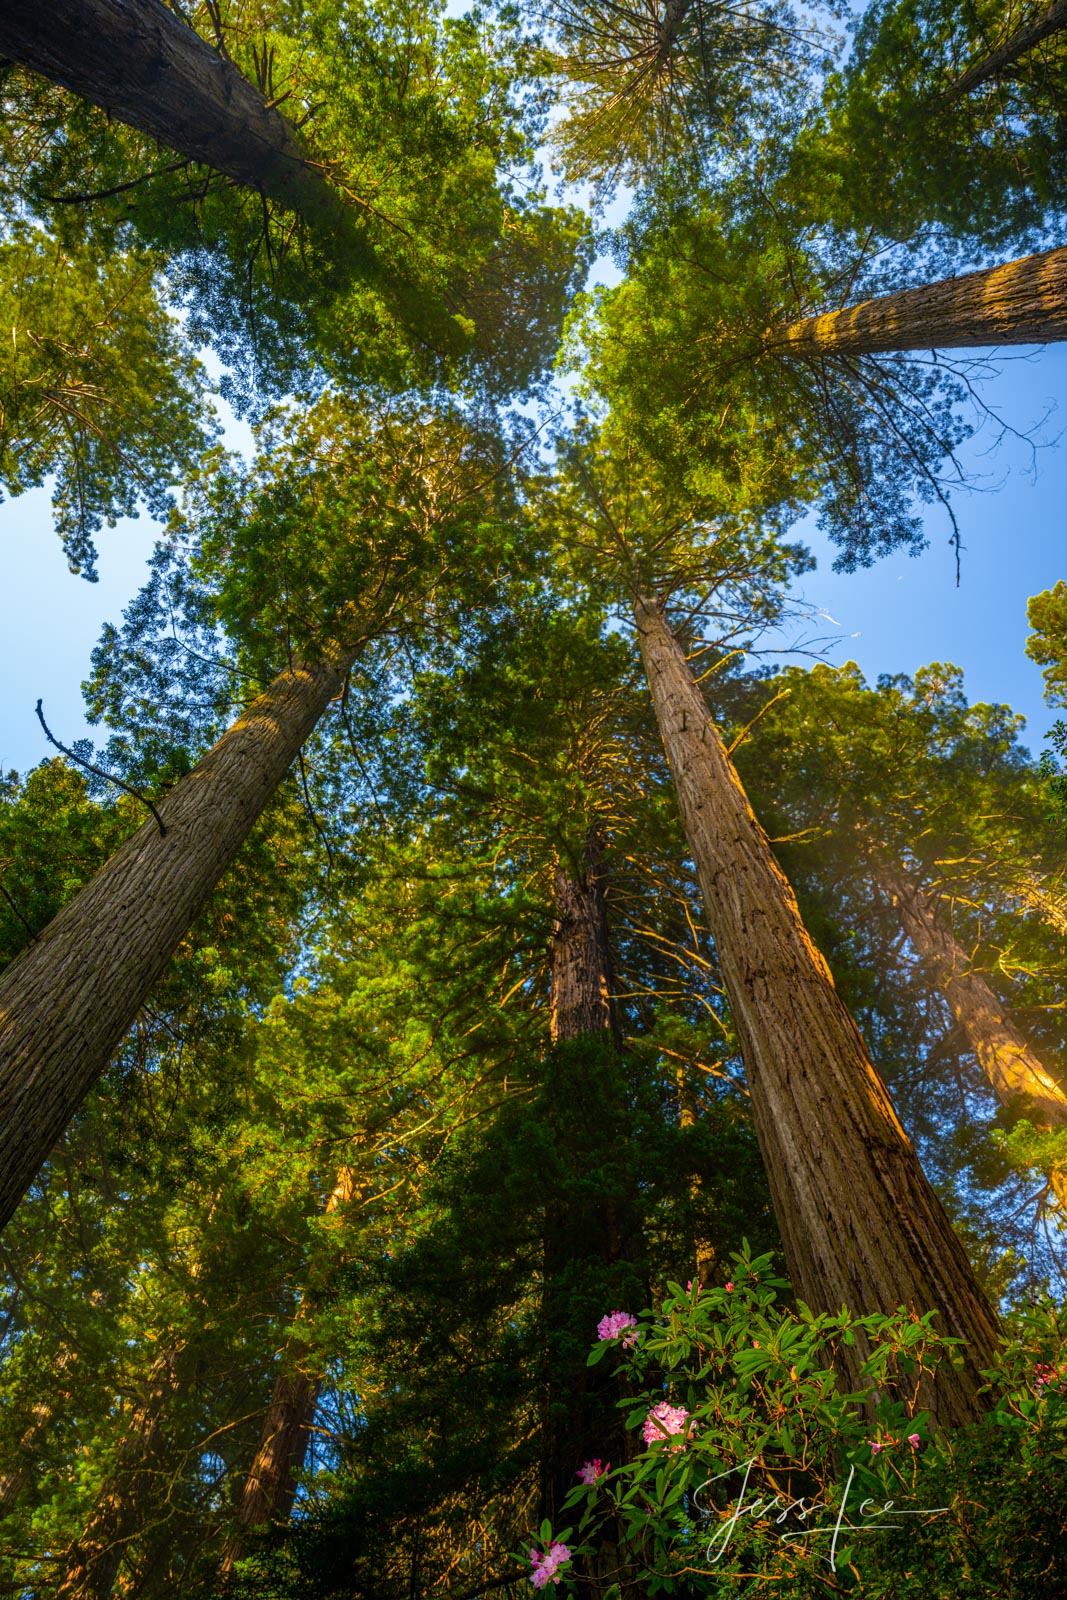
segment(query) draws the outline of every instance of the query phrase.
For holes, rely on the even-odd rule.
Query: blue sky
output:
[[[959,588],[947,517],[939,508],[925,519],[929,546],[917,559],[896,554],[859,573],[839,576],[830,570],[834,552],[823,539],[808,533],[819,567],[800,584],[807,598],[834,618],[843,636],[829,658],[839,663],[852,657],[871,680],[882,672],[908,672],[934,659],[962,666],[969,699],[1006,701],[1027,717],[1026,741],[1036,750],[1058,714],[1043,704],[1041,670],[1025,657],[1027,598],[1067,576],[1067,437],[1057,446],[1056,435],[1067,427],[1067,346],[1058,345],[1007,360],[996,379],[982,386],[983,400],[1008,423],[1024,432],[1035,426],[1046,443],[1033,452],[1027,445],[1008,439],[993,451],[991,429],[982,430],[960,450],[960,458],[977,487],[953,496],[963,542]]]
[[[918,558],[896,555],[857,575],[835,575],[830,569],[833,552],[811,529],[807,531],[820,565],[801,585],[805,598],[834,620],[817,623],[820,633],[841,635],[828,658],[839,663],[852,657],[872,680],[880,672],[910,671],[931,660],[952,661],[964,669],[970,699],[1005,700],[1028,717],[1028,741],[1037,748],[1056,715],[1043,705],[1040,670],[1024,656],[1027,598],[1067,574],[1067,444],[1038,449],[1035,480],[1029,450],[1009,441],[991,455],[987,433],[968,444],[961,455],[981,487],[956,499],[964,543],[962,581],[957,589],[947,521],[939,510],[928,515],[929,548]],[[5,690],[0,713],[0,767],[27,770],[50,753],[33,713],[39,696],[55,734],[67,743],[86,733],[80,689],[104,621],[115,621],[140,586],[158,526],[144,516],[100,535],[100,582],[92,586],[69,573],[52,526],[47,490],[38,490],[0,506],[0,675]],[[987,403],[1019,430],[1027,430],[1058,404],[1043,431],[1048,440],[1067,424],[1067,346],[1055,346],[1009,362],[983,392]],[[229,442],[243,447],[247,430],[230,427]]]

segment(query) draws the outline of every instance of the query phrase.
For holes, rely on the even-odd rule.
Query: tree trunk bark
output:
[[[666,0],[662,20],[657,25],[658,42],[657,65],[660,69],[665,68],[668,64],[679,33],[693,0]]]
[[[573,876],[567,864],[560,862],[556,867],[554,890],[556,921],[551,944],[551,1037],[555,1042],[608,1032],[616,1048],[621,1048],[621,1037],[612,993],[612,969],[601,873],[599,845],[592,833],[585,843],[585,857],[580,877]]]
[[[540,1515],[559,1529],[563,1501],[576,1482],[577,1471],[586,1457],[599,1452],[619,1466],[625,1457],[626,1437],[618,1425],[616,1376],[601,1368],[596,1376],[584,1365],[560,1382],[551,1355],[551,1332],[575,1321],[560,1283],[573,1282],[575,1265],[594,1238],[607,1266],[624,1259],[631,1246],[613,1203],[588,1201],[580,1218],[556,1202],[545,1207],[543,1316],[550,1339],[542,1427]],[[569,862],[558,862],[554,883],[555,925],[551,942],[551,1036],[554,1044],[600,1038],[620,1053],[623,1040],[613,994],[614,985],[600,843],[594,830],[588,831],[577,876]],[[583,1580],[593,1596],[607,1595],[613,1588],[625,1600],[638,1600],[630,1564],[621,1556],[622,1530],[616,1524],[601,1538],[595,1553],[582,1559]]]
[[[162,837],[155,818],[147,821],[8,968],[0,982],[0,1227],[9,1219],[30,1182],[131,1025],[150,990],[283,779],[288,768],[343,683],[362,641],[334,646],[285,670],[156,807],[166,830]]]
[[[243,1490],[237,1513],[238,1528],[226,1541],[220,1570],[225,1577],[245,1555],[249,1531],[271,1524],[288,1522],[295,1497],[298,1477],[304,1466],[321,1385],[318,1380],[302,1372],[282,1372],[276,1380],[253,1463]]]
[[[266,195],[312,222],[330,228],[352,229],[351,214],[311,158],[299,133],[232,64],[159,0],[5,0],[0,12],[0,52],[12,61],[59,84],[179,153]]]
[[[598,840],[592,831],[587,836],[577,876],[571,863],[559,860],[554,877],[555,922],[550,947],[551,973],[551,1037],[554,1043],[567,1043],[586,1038],[604,1038],[618,1048],[620,1035],[612,992],[611,962]],[[588,1441],[590,1376],[584,1371],[570,1376],[563,1392],[553,1377],[554,1362],[549,1358],[542,1429],[540,1516],[558,1526],[562,1501],[572,1487]],[[568,1323],[569,1308],[559,1286],[573,1266],[575,1223],[569,1207],[550,1200],[545,1213],[543,1314],[548,1334]],[[591,1230],[606,1242],[606,1249],[618,1251],[617,1229],[603,1207],[592,1206]]]
[[[272,1523],[287,1523],[292,1510],[299,1476],[304,1466],[322,1382],[300,1370],[297,1362],[289,1360],[276,1380],[256,1451],[238,1506],[236,1530],[227,1539],[220,1568],[226,1577],[244,1556],[249,1531]],[[327,1217],[352,1196],[355,1178],[350,1168],[342,1168],[325,1207]],[[309,1303],[305,1300],[301,1316],[306,1315]]]
[[[934,1385],[925,1384],[920,1398],[944,1428],[965,1423],[979,1415],[980,1368],[988,1366],[996,1345],[997,1322],[952,1227],[924,1175],[861,1037],[801,919],[795,897],[759,825],[658,600],[638,599],[635,616],[648,678],[745,1063],[755,1121],[794,1290],[816,1310],[891,1313],[899,1307],[940,1313],[941,1331],[965,1340],[960,1369],[943,1366]]]
[[[1019,28],[1001,45],[967,70],[937,99],[939,104],[951,104],[988,81],[1001,75],[1003,71],[1046,38],[1067,26],[1067,0],[1053,0],[1041,14]]]
[[[986,270],[934,282],[772,329],[766,336],[764,348],[772,353],[806,355],[884,353],[917,349],[940,349],[1057,342],[1067,339],[1067,248],[1060,247]]]
[[[966,954],[937,912],[933,898],[901,870],[884,864],[877,869],[884,891],[900,915],[904,931],[936,988],[943,993],[957,1024],[961,1027],[998,1101],[1006,1107],[1026,1096],[1025,1116],[1042,1130],[1067,1125],[1067,1094],[1048,1071],[982,973],[974,970]],[[1050,1180],[1058,1199],[1067,1205],[1067,1174],[1059,1173]]]
[[[148,1504],[154,1497],[164,1441],[160,1421],[163,1405],[176,1386],[179,1351],[169,1350],[154,1362],[143,1396],[134,1411],[118,1451],[113,1472],[104,1485],[92,1515],[76,1545],[67,1553],[66,1567],[55,1594],[57,1600],[110,1600],[127,1545],[148,1516]]]

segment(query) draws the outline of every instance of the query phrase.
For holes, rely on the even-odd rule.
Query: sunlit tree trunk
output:
[[[12,61],[59,84],[107,111],[110,116],[147,134],[182,155],[261,192],[310,219],[332,226],[347,225],[349,213],[309,156],[300,134],[279,111],[268,107],[262,94],[217,50],[204,40],[161,0],[5,0],[0,10],[0,53]]]
[[[939,912],[934,898],[898,868],[882,865],[877,869],[885,892],[900,916],[905,933],[926,972],[946,1000],[1000,1104],[1019,1107],[1034,1125],[1043,1130],[1067,1125],[1067,1094],[1046,1068],[982,972],[976,970]],[[1067,1204],[1067,1172],[1054,1174],[1051,1183],[1061,1203]]]
[[[916,287],[769,330],[764,347],[771,352],[800,355],[885,353],[918,349],[939,349],[1056,342],[1067,338],[1067,249],[1062,247],[1016,260],[1001,266]]]
[[[150,817],[0,978],[0,1225],[5,1223],[87,1092],[98,1079],[154,984],[273,795],[332,698],[339,694],[360,645],[352,642],[285,669],[194,768],[156,807],[166,832]]]
[[[754,1116],[794,1290],[818,1311],[891,1312],[900,1306],[940,1313],[941,1331],[966,1341],[961,1368],[943,1367],[935,1387],[927,1384],[922,1399],[944,1427],[968,1422],[979,1413],[980,1368],[989,1364],[996,1342],[997,1322],[946,1215],[927,1181],[856,1027],[801,919],[795,897],[751,808],[659,601],[638,600],[635,616],[652,695],[745,1064]]]
[[[318,1378],[300,1369],[298,1358],[290,1351],[276,1380],[257,1447],[238,1505],[235,1529],[227,1540],[220,1569],[227,1575],[244,1556],[248,1532],[271,1523],[286,1523],[291,1513],[300,1474],[303,1470],[321,1388]],[[327,1217],[352,1197],[355,1178],[350,1168],[342,1168],[324,1210]]]
[[[951,103],[999,76],[1042,41],[1067,26],[1067,0],[1054,0],[1044,11],[1016,30],[999,46],[964,72],[938,99],[940,103]]]

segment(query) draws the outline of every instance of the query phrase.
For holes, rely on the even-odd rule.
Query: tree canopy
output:
[[[819,657],[769,669],[761,652],[798,616],[813,517],[848,572],[929,541],[933,516],[965,544],[963,442],[986,417],[978,380],[1002,344],[1067,339],[1067,251],[1062,222],[1064,6],[877,0],[864,11],[763,0],[546,0],[536,8],[414,0],[14,2],[1,24],[0,486],[10,498],[47,483],[70,568],[90,579],[110,557],[104,527],[144,507],[161,525],[143,588],[102,631],[83,689],[95,735],[0,783],[0,1587],[29,1600],[255,1596],[279,1600],[476,1600],[554,1586],[595,1600],[752,1595],[1056,1600],[1066,1559],[1066,728],[1035,758],[1009,705],[970,702],[958,667],[905,661],[877,682]],[[1031,600],[1029,656],[1044,669],[1050,705],[1067,704],[1067,583]],[[232,449],[215,399],[251,423],[252,448]],[[611,257],[619,281],[588,287],[594,256]]]

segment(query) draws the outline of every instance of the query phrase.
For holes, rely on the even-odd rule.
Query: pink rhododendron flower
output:
[[[571,1554],[567,1546],[555,1540],[544,1553],[531,1546],[530,1557],[533,1568],[531,1582],[535,1588],[544,1588],[550,1581],[558,1586],[560,1579],[558,1569],[571,1560]]]
[[[664,1400],[651,1409],[647,1415],[643,1428],[643,1437],[647,1446],[661,1441],[666,1437],[683,1433],[689,1414],[685,1408],[673,1406]],[[684,1448],[683,1443],[672,1447],[672,1451]]]
[[[725,1288],[728,1293],[732,1293],[734,1286],[732,1280],[725,1283]]]
[[[907,1441],[913,1449],[918,1449],[920,1444],[920,1437],[916,1432],[911,1435],[907,1436]]]
[[[615,1311],[601,1319],[597,1329],[599,1340],[603,1342],[625,1335],[622,1340],[623,1348],[629,1348],[637,1342],[638,1336],[637,1322],[634,1316],[627,1312]]]
[[[583,1484],[593,1485],[610,1471],[610,1462],[604,1463],[597,1457],[592,1462],[587,1462],[578,1470],[576,1475]]]
[[[875,1440],[868,1440],[867,1442],[871,1449],[873,1454],[877,1454],[883,1447],[881,1443]]]

